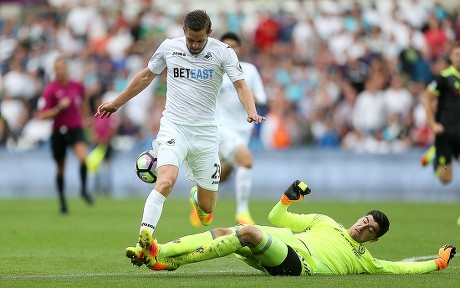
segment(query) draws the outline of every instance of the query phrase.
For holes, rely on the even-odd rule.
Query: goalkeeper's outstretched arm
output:
[[[293,213],[286,211],[289,205],[294,202],[298,202],[302,201],[303,197],[311,192],[311,190],[306,183],[298,180],[296,180],[285,190],[279,202],[273,207],[268,216],[268,220],[275,226],[288,228],[295,232],[299,232],[304,230],[308,226],[311,221],[311,215]]]
[[[456,253],[456,247],[450,244],[446,244],[439,249],[438,254],[438,258],[431,260],[424,261],[420,262],[394,262],[374,259],[374,263],[376,264],[376,269],[373,274],[418,274],[427,273],[447,268],[450,261]]]

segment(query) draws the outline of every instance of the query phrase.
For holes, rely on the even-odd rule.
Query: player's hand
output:
[[[286,206],[289,205],[294,202],[298,202],[302,201],[303,197],[304,196],[311,193],[311,190],[306,183],[298,180],[296,180],[285,190],[283,196],[282,194],[281,200],[282,204]]]
[[[110,117],[111,114],[115,112],[119,109],[119,107],[115,105],[114,101],[110,101],[108,102],[102,103],[97,109],[96,114],[95,112],[95,117],[100,117],[102,120],[105,116],[106,118]]]
[[[57,105],[59,112],[60,112],[65,109],[69,107],[71,103],[71,98],[67,97],[66,97],[64,98],[63,98],[59,101]]]
[[[448,265],[449,261],[453,258],[456,253],[456,248],[454,245],[450,244],[446,244],[439,249],[438,254],[438,258],[434,260],[438,268],[438,270],[442,270],[446,268]]]
[[[248,115],[247,120],[247,122],[251,123],[254,122],[256,124],[262,123],[261,122],[266,120],[267,119],[263,116],[261,116],[257,114],[250,114],[252,115]]]
[[[433,133],[436,135],[440,134],[444,132],[444,126],[441,124],[437,122],[436,122],[432,124],[431,123],[430,127]]]

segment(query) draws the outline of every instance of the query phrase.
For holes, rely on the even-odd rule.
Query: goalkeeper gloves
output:
[[[446,244],[439,249],[438,254],[438,258],[434,260],[438,268],[438,270],[442,270],[446,268],[448,265],[449,261],[453,258],[456,253],[456,247],[450,244]]]
[[[294,202],[300,202],[303,198],[303,196],[311,193],[311,190],[305,182],[302,182],[298,180],[296,180],[285,190],[283,196],[282,194],[281,200],[282,204],[286,206],[289,205]]]

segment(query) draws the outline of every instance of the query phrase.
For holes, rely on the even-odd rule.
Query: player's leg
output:
[[[154,241],[152,235],[158,223],[162,213],[164,203],[167,197],[170,193],[177,179],[179,168],[173,165],[162,165],[157,170],[157,180],[155,186],[151,191],[145,202],[140,228],[138,241],[134,247],[127,247],[125,250],[126,257],[131,259],[131,265],[140,266],[144,263],[151,266],[155,264],[155,257],[157,256],[158,250]]]
[[[221,169],[219,155],[219,139],[217,136],[217,127],[205,127],[205,128],[187,131],[190,137],[193,141],[190,152],[186,156],[185,160],[188,171],[187,176],[189,180],[196,183],[196,187],[192,188],[190,195],[191,202],[196,211],[201,223],[206,226],[210,225],[212,220],[212,213],[215,207],[217,198],[217,193],[220,180]],[[192,213],[195,213],[193,208]]]
[[[210,242],[219,237],[230,234],[235,231],[235,229],[227,228],[216,228],[211,230],[201,233],[184,236],[164,244],[158,244],[159,250],[158,258],[171,257],[175,257],[192,252],[204,245]]]
[[[449,136],[443,135],[437,135],[435,140],[436,154],[433,164],[435,171],[435,173],[441,183],[446,184],[450,183],[452,179],[452,158],[453,150],[451,140]]]
[[[196,186],[192,188],[190,195],[190,201],[192,204],[192,213],[195,213],[199,220],[202,225],[207,226],[211,225],[212,219],[212,213],[215,207],[217,198],[217,191],[213,191],[203,188],[199,186]],[[190,219],[192,222],[194,217],[195,216],[191,215]]]
[[[430,164],[434,161],[436,153],[436,150],[435,145],[431,145],[422,155],[420,159],[420,161],[422,166],[426,166]]]
[[[223,235],[199,247],[193,251],[176,257],[166,257],[158,259],[158,264],[156,267],[152,267],[153,270],[172,270],[177,268],[180,266],[188,264],[212,259],[226,256],[239,251],[246,245],[242,238],[241,231],[249,233],[256,233],[261,230],[248,228],[246,227],[255,227],[253,226],[246,226],[238,230],[227,229]]]
[[[82,129],[78,129],[71,131],[68,132],[73,134],[70,135],[71,138],[73,150],[78,160],[80,165],[79,169],[79,173],[81,186],[81,191],[80,193],[85,202],[89,204],[93,204],[93,198],[89,194],[87,190],[87,172],[86,159],[88,151],[88,147],[84,140],[83,131]]]
[[[221,167],[220,182],[221,183],[225,182],[230,176],[233,171],[233,166],[224,160],[222,158],[220,162],[221,163]]]
[[[157,137],[152,143],[152,148],[157,154],[157,180],[154,187],[151,191],[145,202],[139,233],[138,243],[133,247],[128,247],[125,251],[126,257],[130,258],[133,265],[139,266],[143,263],[152,263],[155,259],[155,249],[148,243],[158,223],[161,216],[164,203],[176,182],[178,175],[180,165],[183,161],[188,150],[188,144],[178,131],[177,127],[166,119],[162,118],[161,123],[161,127]],[[143,253],[147,254],[142,258]],[[143,233],[144,229],[148,232]]]
[[[188,145],[185,139],[179,134],[177,127],[166,119],[162,117],[161,122],[161,127],[156,139],[152,143],[152,149],[157,153],[157,180],[154,187],[151,191],[145,202],[142,220],[140,227],[139,232],[144,228],[153,233],[161,216],[164,202],[171,192],[177,180],[180,165],[183,161],[188,150]]]
[[[457,160],[459,164],[460,162],[460,139],[457,139],[454,143],[455,146],[454,151],[454,156],[456,160]],[[459,225],[460,227],[460,215],[457,220],[457,225]]]
[[[235,161],[237,165],[235,179],[236,208],[236,219],[237,223],[242,224],[253,224],[255,223],[250,213],[249,208],[249,200],[252,187],[252,173],[253,157],[249,149],[246,145],[240,145],[237,149],[235,155]]]
[[[60,212],[64,214],[68,213],[68,210],[66,201],[64,187],[65,189],[64,177],[65,167],[66,145],[65,139],[62,134],[58,131],[53,131],[51,138],[51,147],[53,158],[56,164],[56,183],[60,208]]]

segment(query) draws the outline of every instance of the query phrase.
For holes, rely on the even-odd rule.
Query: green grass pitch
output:
[[[453,259],[449,267],[442,271],[421,275],[365,275],[298,277],[269,277],[239,261],[234,256],[184,266],[173,272],[153,272],[144,267],[138,268],[131,266],[129,260],[124,257],[124,249],[135,244],[145,199],[118,199],[98,198],[94,207],[88,207],[78,199],[71,199],[69,203],[70,215],[62,216],[57,211],[57,199],[28,199],[0,200],[0,287],[214,287],[393,287],[460,287],[460,255]],[[291,205],[290,212],[317,212],[327,214],[349,227],[358,218],[371,209],[379,209],[387,213],[391,222],[390,232],[375,243],[367,243],[367,247],[377,259],[396,260],[434,255],[442,244],[451,243],[460,248],[460,227],[455,224],[460,212],[460,203],[349,202],[309,201],[308,196],[303,202]],[[170,198],[166,202],[155,236],[162,243],[187,234],[205,231],[204,227],[198,229],[191,227],[188,221],[189,205],[186,199]],[[211,227],[227,227],[233,225],[235,203],[233,199],[219,198]],[[261,224],[268,224],[266,216],[277,199],[254,200],[250,203],[254,218]]]

